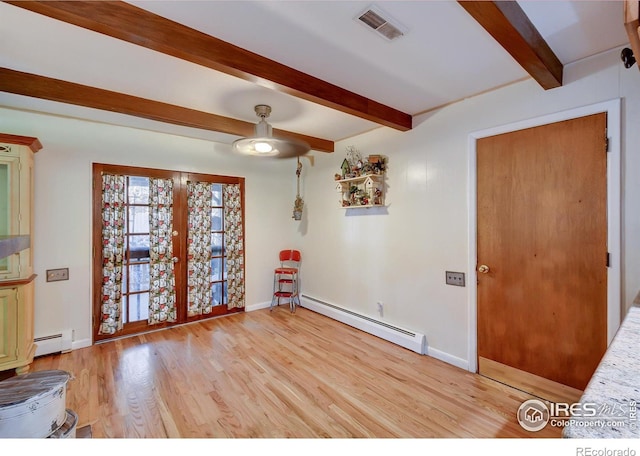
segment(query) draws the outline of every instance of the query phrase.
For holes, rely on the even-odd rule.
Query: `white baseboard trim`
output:
[[[88,347],[92,346],[92,340],[90,339],[81,339],[83,340],[79,340],[73,341],[72,346],[72,350],[74,350]]]
[[[258,303],[250,305],[246,305],[245,308],[245,312],[249,312],[266,308],[269,308],[271,304],[271,300],[266,302]]]
[[[465,370],[469,370],[469,364],[467,360],[454,356],[440,350],[435,349],[429,346],[426,354],[429,356]]]

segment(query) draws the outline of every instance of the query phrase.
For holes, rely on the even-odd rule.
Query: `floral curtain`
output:
[[[122,329],[123,323],[121,318],[122,312],[122,284],[125,241],[124,231],[125,227],[125,176],[106,174],[102,174],[102,276],[101,321],[98,334],[113,334]]]
[[[244,271],[244,250],[243,231],[242,202],[240,189],[240,185],[236,184],[227,184],[223,186],[224,212],[224,225],[227,269],[228,305],[228,309],[237,308],[243,308],[245,304]]]
[[[188,316],[192,316],[211,313],[212,309],[211,264],[211,240],[212,214],[211,208],[212,184],[205,182],[189,182],[187,186],[188,198],[188,238],[187,242],[188,256]]]
[[[150,282],[149,311],[148,324],[156,324],[162,322],[175,322],[177,318],[173,250],[173,181],[169,179],[149,178],[149,212],[150,234]]]

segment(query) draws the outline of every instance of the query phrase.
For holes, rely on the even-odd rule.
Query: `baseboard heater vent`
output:
[[[34,339],[34,343],[36,344],[36,349],[35,356],[41,356],[56,353],[65,353],[72,350],[72,330],[65,330],[60,333],[47,336],[39,337]]]
[[[426,354],[426,336],[412,331],[389,324],[381,321],[312,297],[303,294],[301,303],[303,307],[329,317],[346,324],[409,349],[420,354]]]

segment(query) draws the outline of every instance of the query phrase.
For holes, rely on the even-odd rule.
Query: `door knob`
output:
[[[177,257],[173,257],[172,260],[173,263],[177,263],[179,260],[179,258]]]
[[[176,232],[175,229],[172,233],[173,236],[177,236],[179,234],[177,230]]]
[[[490,268],[486,265],[482,264],[484,265],[480,265],[478,269],[478,272],[485,274],[487,274],[489,272]]]

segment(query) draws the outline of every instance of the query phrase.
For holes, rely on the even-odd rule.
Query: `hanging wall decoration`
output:
[[[297,221],[301,221],[304,203],[304,202],[300,195],[300,177],[302,168],[302,164],[298,156],[297,161],[296,177],[297,179],[297,191],[296,198],[294,204],[293,214],[292,218]]]
[[[385,206],[385,175],[387,168],[387,157],[383,155],[371,155],[363,157],[355,146],[348,146],[346,150],[347,156],[343,161],[339,173],[335,173],[336,189],[340,195],[340,205],[344,208],[368,208],[378,206]]]

